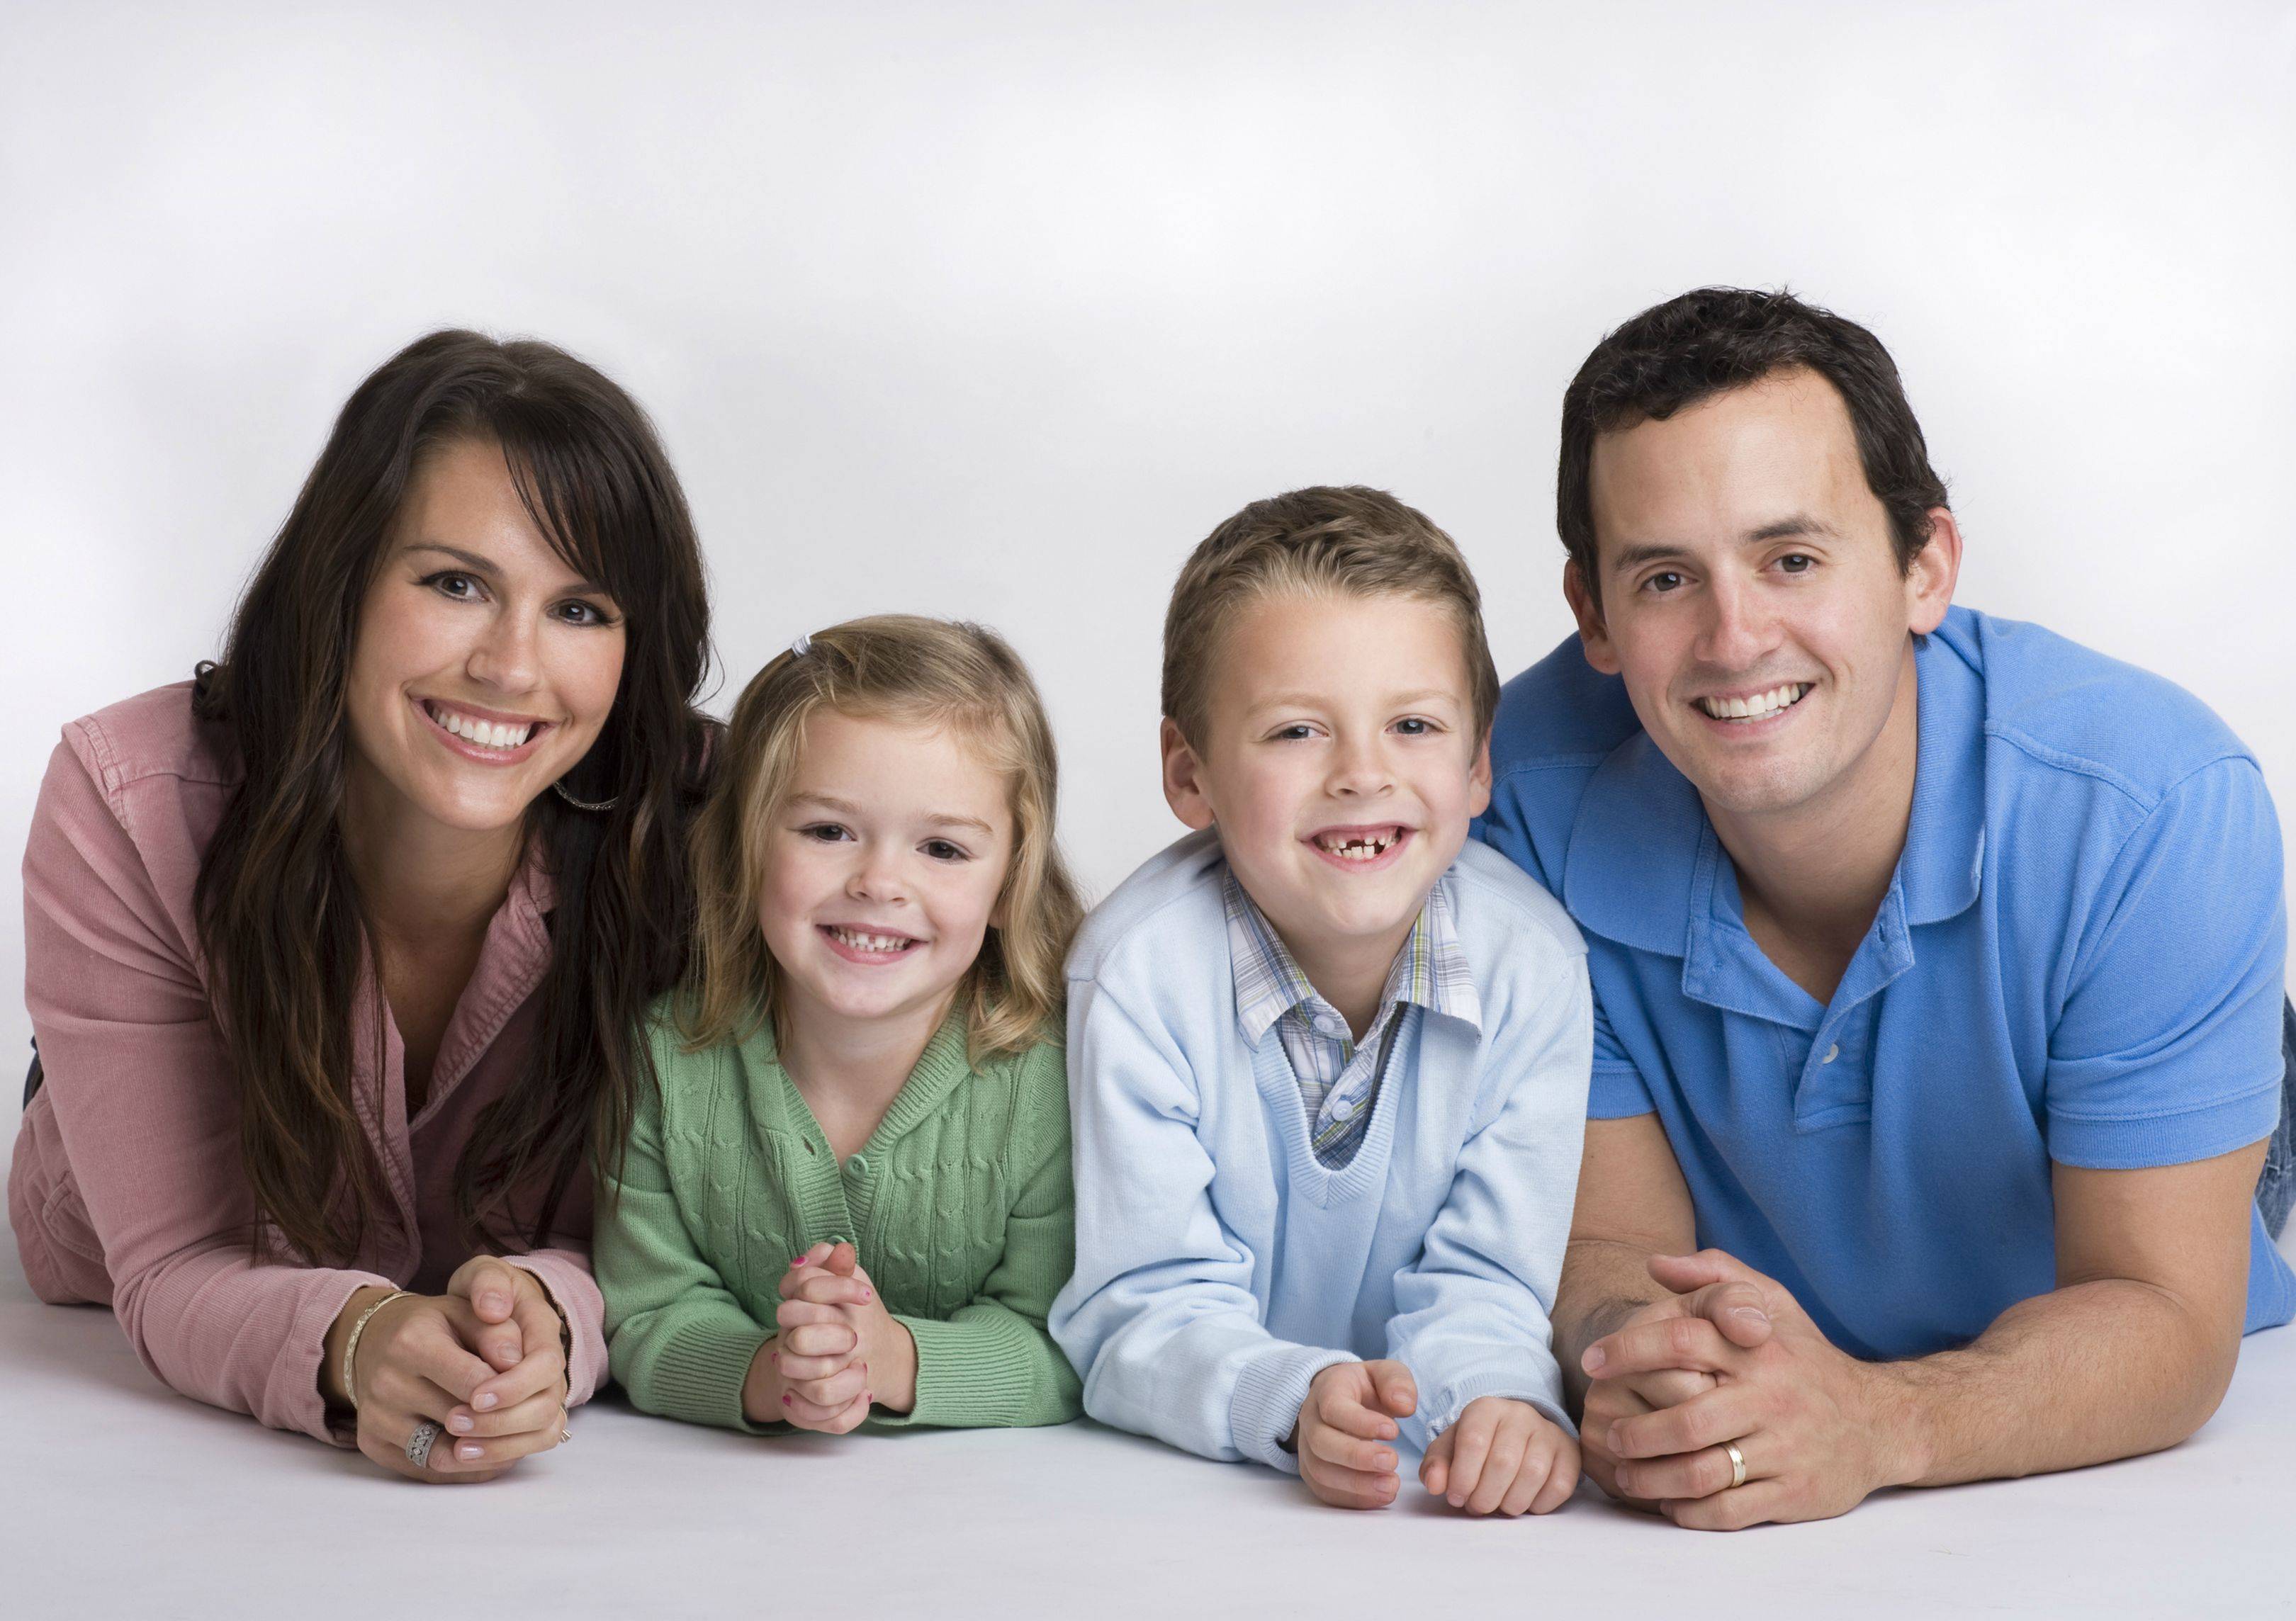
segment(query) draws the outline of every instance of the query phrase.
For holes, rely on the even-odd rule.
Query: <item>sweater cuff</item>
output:
[[[764,1435],[782,1427],[752,1425],[742,1412],[742,1393],[750,1365],[772,1332],[731,1313],[702,1315],[673,1329],[638,1379],[646,1410],[685,1420]]]
[[[914,1342],[916,1369],[914,1408],[907,1413],[873,1413],[873,1428],[894,1429],[926,1426],[958,1428],[1010,1427],[1035,1421],[1041,1364],[1027,1321],[1017,1316],[948,1322],[895,1314]]]
[[[1548,1379],[1538,1370],[1529,1367],[1485,1364],[1443,1383],[1422,1404],[1419,1416],[1424,1420],[1428,1445],[1456,1422],[1471,1402],[1488,1396],[1516,1400],[1533,1407],[1575,1439],[1578,1432]]]
[[[1228,1417],[1233,1444],[1241,1453],[1289,1474],[1299,1474],[1298,1458],[1282,1444],[1292,1435],[1313,1377],[1328,1366],[1361,1360],[1349,1353],[1276,1342],[1245,1363],[1239,1374],[1231,1396]]]

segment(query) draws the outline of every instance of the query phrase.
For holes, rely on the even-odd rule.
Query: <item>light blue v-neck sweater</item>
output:
[[[1218,1459],[1250,1458],[1296,1471],[1284,1445],[1314,1373],[1339,1361],[1395,1356],[1412,1369],[1421,1402],[1403,1439],[1422,1449],[1479,1396],[1529,1401],[1568,1428],[1549,1319],[1575,1195],[1591,1061],[1591,1007],[1582,940],[1562,907],[1505,857],[1471,843],[1442,879],[1480,1000],[1480,1023],[1409,1009],[1363,1142],[1347,1167],[1327,1169],[1313,1155],[1300,1093],[1274,1027],[1248,1047],[1240,1027],[1220,885],[1226,862],[1210,832],[1186,837],[1144,865],[1089,918],[1069,960],[1069,1059],[1076,1195],[1077,1272],[1054,1304],[1048,1326],[1084,1379],[1085,1410],[1095,1418]]]

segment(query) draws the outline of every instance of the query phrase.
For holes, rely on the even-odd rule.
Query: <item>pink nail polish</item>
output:
[[[474,1420],[467,1416],[458,1414],[450,1416],[447,1421],[448,1429],[459,1434],[468,1432],[472,1429]]]
[[[873,1295],[871,1290],[865,1288],[862,1291],[861,1299],[865,1302],[873,1299]]]
[[[781,1398],[782,1404],[786,1406],[792,1404],[792,1398],[788,1393],[784,1393]]]
[[[476,1396],[470,1405],[480,1411],[489,1411],[498,1404],[499,1398],[496,1394],[489,1392],[482,1392]]]
[[[481,1457],[482,1448],[475,1443],[466,1443],[456,1447],[457,1456],[466,1461],[472,1461]]]
[[[807,1259],[803,1255],[792,1259],[790,1264],[791,1269],[802,1268],[808,1264]]]

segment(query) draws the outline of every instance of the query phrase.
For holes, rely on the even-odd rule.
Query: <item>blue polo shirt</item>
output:
[[[1495,731],[1493,804],[1477,831],[1563,901],[1586,936],[1597,1010],[1590,1113],[1597,1118],[1658,1112],[1693,1199],[1700,1244],[1725,1248],[1788,1286],[1836,1345],[1867,1358],[1918,1355],[1972,1340],[2009,1306],[2055,1287],[2051,1167],[2143,1168],[2206,1158],[2266,1138],[2279,1115],[2285,929],[2278,823],[2256,760],[2214,714],[2175,685],[2035,627],[1956,608],[1917,648],[1918,767],[1907,839],[1885,899],[1828,1004],[1821,1005],[1768,961],[1745,929],[1734,868],[1691,785],[1642,731],[1620,681],[1592,671],[1574,638],[1506,685]],[[2253,1216],[2247,1331],[2296,1316],[2296,1280]]]

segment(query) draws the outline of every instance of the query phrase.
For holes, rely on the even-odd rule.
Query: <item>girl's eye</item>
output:
[[[926,841],[922,847],[928,856],[938,861],[954,862],[969,859],[969,852],[948,840],[937,839]]]
[[[1684,577],[1674,571],[1661,571],[1653,575],[1644,582],[1644,589],[1660,594],[1669,594],[1684,583]]]
[[[842,841],[851,838],[849,831],[840,823],[814,823],[800,829],[801,836],[811,840],[826,843]]]
[[[1795,575],[1806,572],[1815,565],[1815,561],[1806,554],[1796,553],[1784,556],[1779,560],[1779,567],[1786,573]]]

